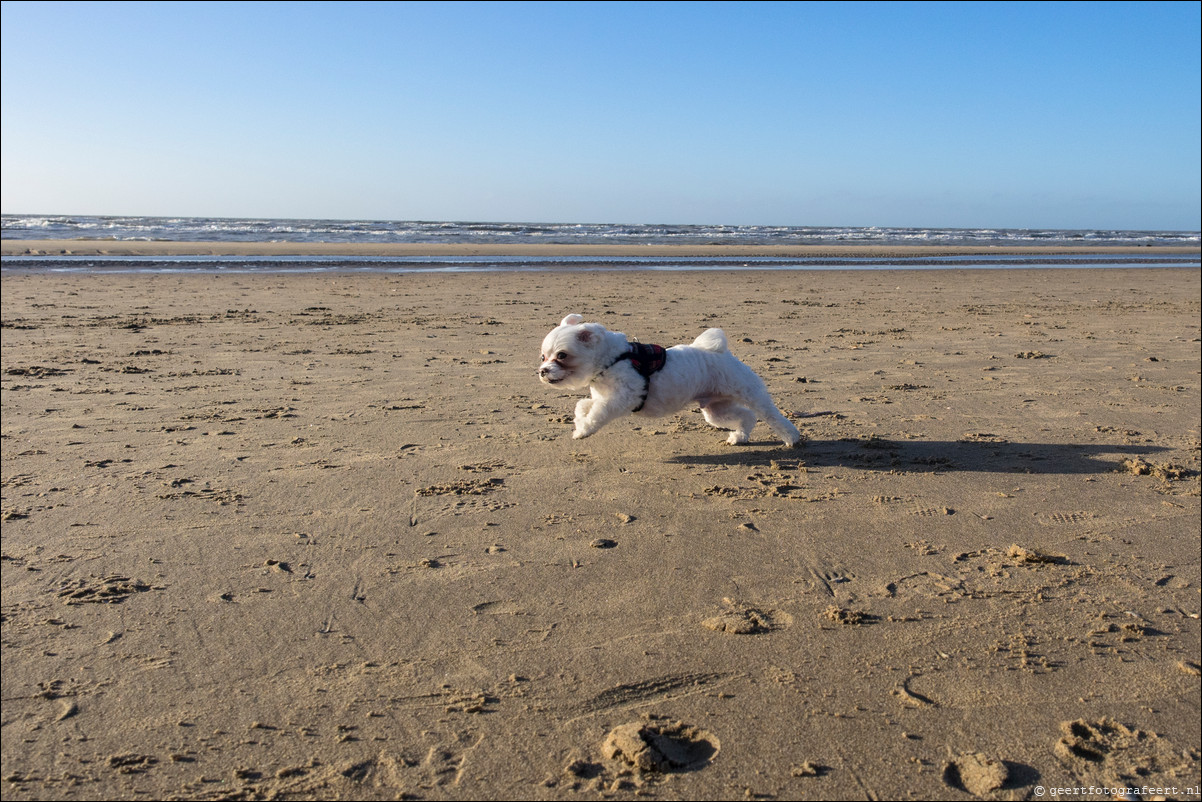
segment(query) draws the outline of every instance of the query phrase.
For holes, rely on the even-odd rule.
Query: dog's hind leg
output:
[[[731,445],[737,445],[747,443],[757,420],[756,413],[732,400],[728,399],[716,399],[701,407],[703,415],[707,422],[716,428],[729,429],[731,433],[726,442]]]
[[[777,408],[765,391],[763,397],[749,400],[749,404],[758,416],[766,422],[768,426],[784,444],[787,447],[791,448],[797,445],[801,437],[797,428]]]
[[[771,411],[776,414],[764,416],[769,427],[782,441],[785,446],[789,448],[795,447],[801,439],[800,433],[794,424],[773,407]]]
[[[786,447],[793,448],[799,441],[801,436],[796,427],[778,410],[767,390],[759,381],[759,387],[745,396],[741,396],[739,400],[750,408],[752,416],[764,420],[776,436],[783,442]]]

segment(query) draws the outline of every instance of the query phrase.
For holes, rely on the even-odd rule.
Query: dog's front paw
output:
[[[572,437],[575,440],[579,440],[588,437],[591,433],[577,429],[573,432]]]

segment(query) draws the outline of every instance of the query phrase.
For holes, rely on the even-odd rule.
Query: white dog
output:
[[[692,403],[698,403],[708,424],[732,431],[726,442],[733,445],[746,443],[758,418],[762,418],[787,447],[794,447],[801,438],[797,429],[775,406],[762,380],[730,352],[724,331],[714,328],[706,330],[690,345],[678,345],[668,348],[629,342],[624,334],[610,331],[596,323],[584,323],[581,314],[570,314],[543,341],[538,374],[542,382],[578,390],[589,388],[591,397],[579,400],[576,406],[574,440],[588,437],[612,419],[631,413],[655,418],[676,412]]]

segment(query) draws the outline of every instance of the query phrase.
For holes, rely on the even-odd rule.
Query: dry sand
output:
[[[462,799],[1027,798],[1039,787],[1167,786],[1194,800],[1200,780],[1199,270],[1020,270],[1016,271],[641,273],[564,272],[454,275],[67,275],[6,273],[3,278],[3,798]],[[731,447],[692,410],[664,420],[620,419],[586,441],[570,440],[573,397],[537,383],[533,372],[542,335],[574,310],[647,342],[676,343],[719,325],[808,439],[787,451],[760,425],[748,447]]]

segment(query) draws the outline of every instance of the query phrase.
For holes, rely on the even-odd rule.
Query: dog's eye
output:
[[[555,358],[558,360],[562,360],[568,356],[566,352],[562,351],[561,351],[557,353]]]

